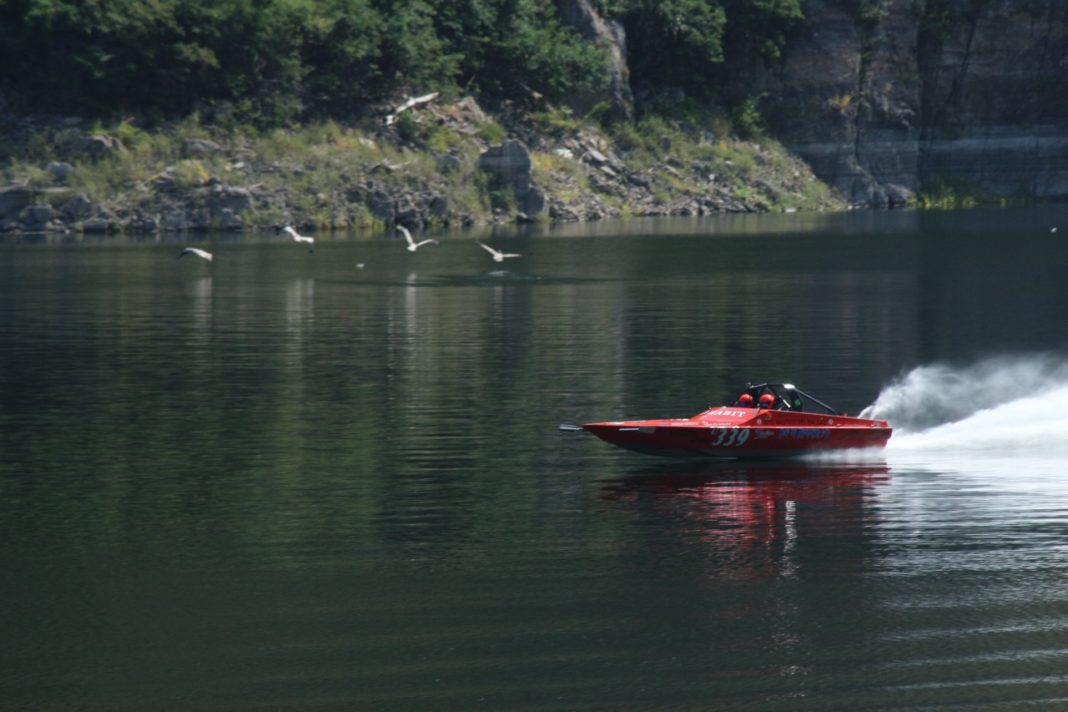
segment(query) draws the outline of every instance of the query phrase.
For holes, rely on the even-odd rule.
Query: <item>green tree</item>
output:
[[[459,61],[461,83],[479,87],[483,95],[493,98],[511,98],[523,96],[530,90],[543,94],[551,101],[563,100],[570,93],[604,86],[608,79],[606,54],[560,22],[554,4],[540,0],[437,0],[436,5],[440,34],[445,39],[448,49]]]
[[[774,61],[779,59],[787,43],[789,33],[804,17],[800,0],[723,0],[728,19],[725,41],[726,64],[734,66],[756,61]]]
[[[655,89],[675,86],[694,96],[707,96],[710,89],[703,77],[724,60],[722,41],[727,22],[726,12],[719,3],[706,0],[605,0],[601,5],[603,12],[623,22],[627,35],[628,59],[633,85],[638,97]]]

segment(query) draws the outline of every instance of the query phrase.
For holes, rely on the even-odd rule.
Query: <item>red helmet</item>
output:
[[[775,400],[775,396],[769,393],[766,393],[760,396],[759,401],[760,407],[764,407],[771,408],[774,404]]]
[[[748,393],[743,393],[738,397],[737,405],[744,407],[752,407],[753,405],[754,399],[752,395]]]

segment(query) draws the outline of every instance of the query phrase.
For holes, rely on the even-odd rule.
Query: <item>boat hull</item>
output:
[[[686,419],[623,421],[582,424],[582,429],[613,445],[644,454],[678,458],[757,459],[792,457],[814,452],[884,447],[893,431],[884,421],[804,413],[783,413],[745,409],[717,409]]]

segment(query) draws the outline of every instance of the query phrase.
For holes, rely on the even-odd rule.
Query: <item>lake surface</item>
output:
[[[412,255],[390,239],[321,238],[313,253],[275,236],[201,238],[198,243],[0,237],[0,708],[35,710],[651,710],[1066,709],[1068,694],[1068,207],[1020,209],[759,216],[576,226],[535,232],[452,234]],[[588,435],[557,432],[559,422],[689,415],[729,399],[749,380],[787,380],[853,414],[871,404],[897,428],[886,452],[754,464],[669,462],[616,449]],[[495,265],[473,240],[484,239],[524,257]],[[174,258],[186,243],[210,248],[215,262]]]

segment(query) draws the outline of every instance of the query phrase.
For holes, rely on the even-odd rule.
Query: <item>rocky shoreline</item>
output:
[[[749,141],[658,124],[644,134],[613,134],[592,122],[573,121],[562,115],[504,108],[491,115],[468,96],[452,103],[429,101],[394,114],[397,104],[383,105],[371,121],[347,128],[336,124],[257,135],[198,124],[146,132],[127,121],[106,132],[69,118],[8,118],[0,122],[7,144],[20,147],[25,156],[2,168],[0,187],[0,233],[144,234],[162,232],[264,230],[290,224],[313,230],[385,230],[397,225],[422,229],[519,222],[592,221],[606,218],[800,210],[833,210],[847,207],[801,161],[771,141]]]

